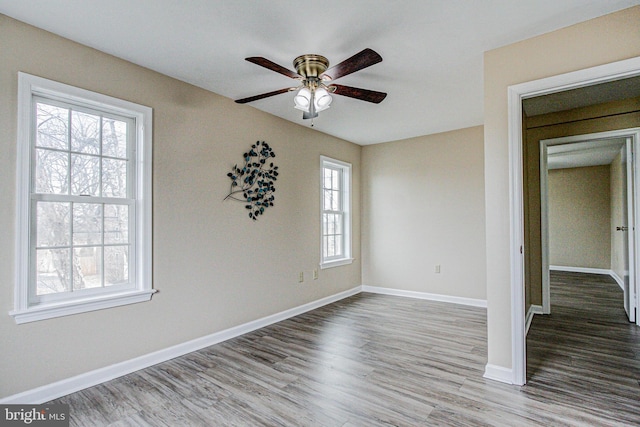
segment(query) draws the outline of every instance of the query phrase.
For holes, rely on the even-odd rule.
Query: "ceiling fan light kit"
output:
[[[311,104],[311,100],[312,94],[310,90],[305,87],[303,87],[294,98],[294,105],[297,109],[308,112]]]
[[[294,108],[301,110],[316,117],[318,112],[320,112],[329,108],[332,101],[332,98],[326,88],[321,86],[315,88],[312,84],[308,86],[303,86],[294,98]]]
[[[317,111],[321,111],[329,107],[333,99],[325,88],[321,87],[315,91],[315,97],[314,102]]]
[[[318,116],[318,113],[329,108],[333,100],[331,93],[378,104],[386,97],[386,93],[346,86],[333,84],[331,82],[336,79],[370,66],[382,61],[381,56],[371,49],[365,49],[360,52],[329,69],[329,62],[327,58],[321,55],[313,54],[307,54],[299,56],[293,60],[294,72],[263,57],[250,57],[246,60],[301,82],[298,87],[286,88],[242,99],[236,100],[237,103],[246,103],[291,91],[298,91],[294,98],[294,108],[303,111],[303,119],[312,119]]]

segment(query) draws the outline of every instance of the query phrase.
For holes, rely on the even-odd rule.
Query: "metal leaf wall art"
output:
[[[245,208],[249,211],[248,216],[255,221],[261,215],[270,207],[274,206],[274,196],[275,188],[274,183],[277,179],[278,175],[278,166],[275,166],[271,159],[276,157],[271,147],[265,141],[257,141],[255,144],[251,145],[251,149],[243,154],[244,161],[244,165],[240,167],[236,164],[227,175],[231,180],[230,191],[224,200],[230,199],[245,203]]]

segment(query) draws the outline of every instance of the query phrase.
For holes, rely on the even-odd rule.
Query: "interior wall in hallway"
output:
[[[549,263],[553,266],[578,267],[610,270],[611,266],[611,174],[609,165],[548,170],[548,179]]]

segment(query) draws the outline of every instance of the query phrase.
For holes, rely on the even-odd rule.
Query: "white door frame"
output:
[[[511,321],[512,369],[514,384],[522,385],[526,384],[526,358],[524,278],[524,258],[521,250],[524,245],[523,175],[522,152],[522,100],[538,96],[640,75],[640,56],[626,60],[519,84],[508,87],[508,111],[510,222]]]
[[[556,145],[612,139],[630,139],[634,154],[638,152],[640,141],[640,127],[634,128],[580,135],[540,140],[540,178],[541,200],[542,282],[542,314],[550,314],[551,310],[550,294],[549,259],[549,234],[548,211],[548,184],[547,153],[548,147]],[[637,299],[639,282],[638,271],[634,266],[638,266],[638,239],[633,238],[633,250],[629,252],[629,274],[633,276],[634,289],[633,290],[634,300],[632,308],[637,306]],[[638,209],[640,205],[637,192],[638,184],[638,177],[636,173],[632,174],[631,197],[634,207],[631,211],[633,215],[631,224],[638,224]],[[640,170],[638,157],[633,156],[633,171]],[[635,228],[628,231],[635,235]],[[626,150],[626,143],[621,146]],[[640,324],[636,318],[636,323]]]

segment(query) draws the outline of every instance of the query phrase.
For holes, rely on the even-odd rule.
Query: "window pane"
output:
[[[342,236],[340,235],[336,235],[334,238],[334,256],[342,256],[343,254],[343,249],[342,241],[343,243]]]
[[[326,234],[331,235],[335,234],[336,233],[335,226],[335,216],[337,215],[329,214],[331,215],[327,215],[327,227]]]
[[[36,294],[39,295],[63,292],[71,290],[71,262],[70,249],[40,249],[36,251],[36,282],[37,280]]]
[[[333,195],[331,190],[323,190],[323,210],[331,210],[332,202],[332,197]]]
[[[330,210],[336,211],[340,210],[340,195],[339,191],[330,191],[330,204],[327,209]]]
[[[73,111],[71,119],[72,123],[71,150],[77,152],[93,154],[100,154],[100,117],[98,116],[77,111]]]
[[[102,193],[103,197],[114,197],[125,198],[127,195],[127,161],[123,160],[103,159],[103,167],[102,178],[103,186]]]
[[[326,210],[336,211],[340,210],[340,192],[333,190],[323,190],[324,194],[323,201],[324,204],[323,209]]]
[[[336,170],[334,170],[332,174],[332,189],[336,190],[340,190],[341,188],[340,182],[341,172]]]
[[[325,258],[329,257],[328,250],[328,240],[327,236],[323,236],[322,238],[323,254],[323,258]]]
[[[100,162],[99,157],[84,155],[71,154],[71,160],[72,164],[71,171],[71,195],[82,195],[99,196],[100,176]]]
[[[128,266],[129,260],[128,261],[129,250],[128,246],[109,246],[104,248],[105,262],[105,286],[120,284],[125,284],[129,282],[129,270]]]
[[[323,187],[329,189],[332,187],[332,183],[331,174],[332,173],[331,169],[325,168],[324,171],[324,180]]]
[[[40,103],[36,104],[36,146],[68,150],[68,109]]]
[[[49,246],[69,246],[71,241],[70,216],[70,203],[52,202],[43,202],[39,201],[37,204],[37,215],[36,213],[37,235],[36,244],[38,247]]]
[[[102,247],[84,247],[73,249],[73,289],[77,290],[89,288],[102,287]]]
[[[327,234],[331,234],[335,235],[338,234],[342,234],[342,222],[341,218],[343,216],[340,214],[333,214],[331,215],[330,215]]]
[[[127,158],[127,123],[125,122],[107,118],[103,118],[103,139],[102,154],[106,156],[123,158]]]
[[[105,244],[129,243],[128,227],[129,223],[129,206],[125,205],[104,205],[104,240]]]
[[[74,203],[73,208],[73,241],[74,245],[90,245],[102,243],[102,204]]]
[[[328,214],[323,214],[322,217],[322,235],[325,236],[328,232]]]
[[[335,255],[335,237],[333,236],[328,236],[326,237],[327,241],[327,257],[331,257]]]
[[[68,174],[69,166],[67,153],[42,149],[36,149],[35,181],[35,192],[49,194],[68,194]]]

